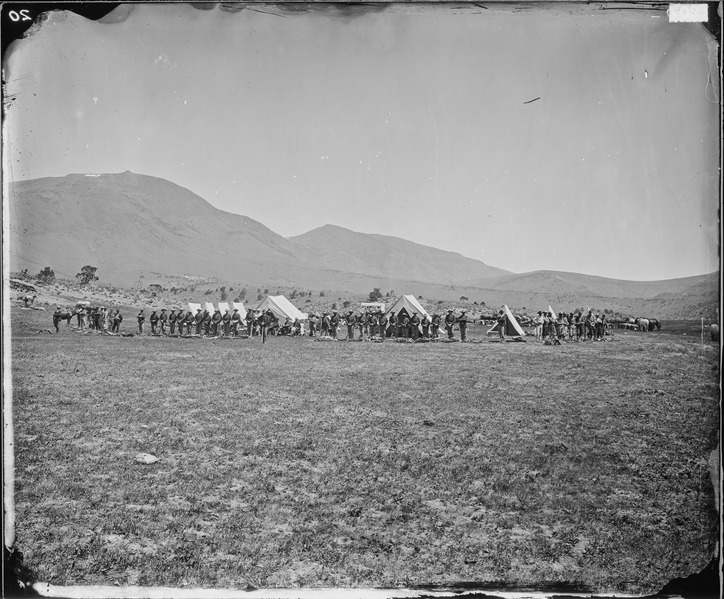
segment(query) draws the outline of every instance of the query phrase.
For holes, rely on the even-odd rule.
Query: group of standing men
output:
[[[580,312],[566,314],[561,312],[555,317],[549,311],[539,311],[536,320],[535,339],[549,345],[560,345],[562,341],[603,341],[607,324],[605,314],[595,314],[590,310],[585,315]]]
[[[431,316],[414,311],[410,313],[404,309],[396,313],[383,314],[382,310],[356,313],[352,310],[342,316],[336,310],[325,312],[319,317],[313,314],[309,318],[310,337],[319,335],[339,340],[340,330],[346,327],[346,340],[351,341],[355,339],[355,331],[359,332],[357,340],[372,340],[383,341],[387,338],[402,339],[412,342],[422,339],[439,340],[441,327],[445,328],[448,340],[455,340],[454,326],[458,325],[460,332],[460,341],[467,341],[467,327],[468,321],[465,310],[457,317],[451,309],[443,318],[438,313]]]

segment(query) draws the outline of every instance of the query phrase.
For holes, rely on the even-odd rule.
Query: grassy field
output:
[[[690,335],[620,333],[609,342],[545,346],[535,343],[420,344],[322,343],[310,339],[272,338],[268,342],[81,335],[62,325],[59,336],[35,333],[50,326],[50,313],[12,309],[12,355],[16,458],[17,544],[36,579],[57,584],[122,584],[225,587],[453,585],[468,582],[523,585],[564,582],[599,591],[648,592],[705,567],[714,549],[718,525],[706,460],[718,441],[718,347]],[[134,461],[140,451],[160,459],[150,466]],[[471,334],[481,340],[482,327]]]

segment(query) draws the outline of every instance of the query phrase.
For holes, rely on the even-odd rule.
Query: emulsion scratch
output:
[[[540,97],[538,97],[531,100],[525,102],[522,104],[529,104],[538,100],[542,98]]]

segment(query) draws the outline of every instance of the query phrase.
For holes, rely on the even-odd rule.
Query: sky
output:
[[[455,252],[513,272],[549,269],[636,280],[656,280],[708,273],[719,269],[719,93],[715,44],[701,23],[669,23],[665,11],[613,10],[563,4],[550,8],[397,5],[369,8],[257,5],[232,13],[218,7],[202,10],[185,4],[123,5],[99,23],[71,13],[56,12],[3,57],[8,94],[15,96],[4,121],[4,177],[15,180],[80,173],[135,172],[164,178],[195,192],[217,208],[251,217],[283,236],[297,235],[326,224],[397,237]]]

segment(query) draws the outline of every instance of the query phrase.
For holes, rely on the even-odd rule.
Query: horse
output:
[[[636,324],[638,324],[639,330],[643,332],[648,332],[649,330],[649,320],[644,318],[637,318],[636,320]]]
[[[650,318],[652,319],[649,319],[649,324],[648,331],[659,330],[661,329],[661,325],[659,320],[654,318]]]
[[[53,323],[56,328],[59,323],[64,320],[66,321],[66,326],[70,326],[71,319],[74,314],[68,310],[64,310],[59,313],[55,312],[53,315]]]

